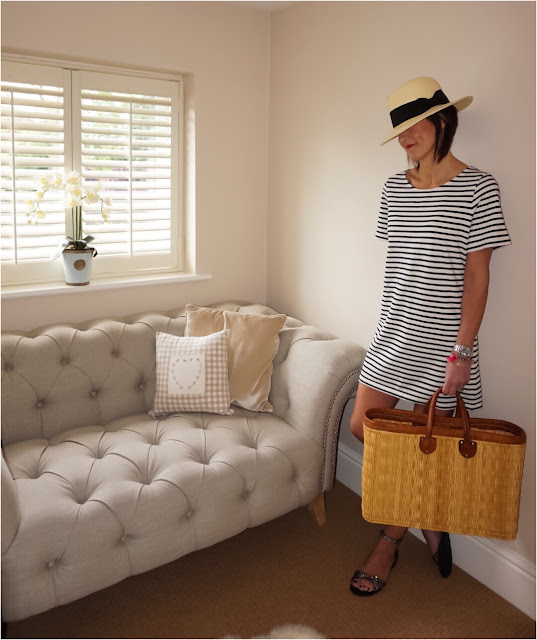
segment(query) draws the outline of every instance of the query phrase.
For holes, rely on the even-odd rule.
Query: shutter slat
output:
[[[42,131],[61,132],[64,128],[62,123],[54,123],[31,121],[18,121],[15,119],[15,123],[14,130],[28,130],[41,132]],[[4,126],[3,122],[2,124],[3,128]]]
[[[89,126],[83,124],[81,128],[83,134],[92,133],[94,134],[115,136],[124,136],[126,130],[124,127],[129,125],[122,124],[121,129],[119,126],[117,129],[111,128],[101,128]],[[170,133],[165,131],[146,131],[138,129],[133,131],[133,135],[139,138],[154,137],[170,137]],[[144,146],[149,146],[149,141],[144,141]]]
[[[131,104],[140,104],[171,105],[171,99],[145,96],[143,98],[133,95],[117,93],[95,92],[82,89],[81,93],[82,99],[89,99],[107,102],[113,102]]]
[[[127,104],[123,106],[119,104],[114,106],[110,106],[105,104],[96,104],[90,101],[82,100],[82,104],[83,114],[87,112],[102,112],[125,113],[131,112],[139,115],[162,116],[170,116],[170,107],[165,107],[161,108],[157,107],[153,109],[133,106]]]
[[[15,144],[15,149],[16,153],[21,154],[38,154],[42,153],[44,148],[42,147],[26,145],[21,145]],[[51,144],[46,147],[46,155],[63,155],[63,148],[59,147],[54,148]],[[10,143],[2,142],[1,147],[2,153],[10,153],[12,148]]]
[[[63,156],[56,158],[52,157],[48,157],[48,149],[47,152],[47,156],[44,155],[33,158],[21,157],[15,157],[15,167],[24,167],[28,166],[35,167],[39,167],[45,164],[49,167],[63,168],[64,164]],[[3,157],[2,158],[1,164],[4,165],[8,163],[12,166],[12,159]]]
[[[150,119],[130,118],[128,113],[123,115],[123,112],[119,118],[111,118],[100,116],[95,116],[91,117],[82,115],[82,122],[86,123],[87,122],[91,124],[98,123],[111,124],[115,125],[117,124],[122,126],[131,124],[135,126],[151,126],[170,127],[170,118],[162,119],[163,120]]]
[[[63,113],[57,113],[53,111],[46,110],[34,111],[27,111],[22,109],[18,109],[16,104],[13,109],[11,105],[9,106],[3,106],[1,110],[1,115],[3,118],[10,117],[8,118],[14,117],[16,124],[20,118],[28,119],[27,118],[34,120],[36,119],[49,120],[59,120],[63,121]],[[25,122],[25,120],[21,120],[20,122]]]
[[[129,178],[128,172],[116,171],[118,172],[110,171],[93,171],[89,169],[82,169],[81,174],[84,178],[91,179],[100,179],[111,178],[116,180],[118,179],[127,181]],[[170,180],[170,172],[162,172],[150,171],[146,172],[136,171],[132,171],[132,179],[142,178],[155,179],[165,178]]]
[[[41,136],[36,134],[25,134],[15,132],[14,137],[14,142],[49,143],[63,144],[64,140],[63,132],[58,135],[50,134]],[[11,132],[2,132],[1,139],[11,141],[12,137]]]
[[[11,94],[12,93],[17,96],[29,95],[50,96],[63,96],[63,88],[59,87],[47,87],[24,85],[20,83],[6,82],[2,82],[2,96]]]
[[[63,100],[46,99],[42,96],[39,96],[43,99],[34,99],[24,98],[20,96],[16,98],[15,103],[16,105],[27,106],[43,107],[48,108],[63,109]]]

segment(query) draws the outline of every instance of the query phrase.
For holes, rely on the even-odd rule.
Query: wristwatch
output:
[[[470,347],[463,345],[456,344],[453,349],[454,352],[458,354],[461,358],[466,359],[471,359],[473,354],[473,349]]]

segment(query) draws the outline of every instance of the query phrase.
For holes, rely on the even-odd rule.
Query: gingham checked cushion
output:
[[[204,337],[179,337],[160,332],[156,332],[156,387],[153,408],[149,415],[156,417],[177,412],[205,412],[229,415],[233,413],[230,407],[230,395],[228,369],[228,340],[230,331],[227,329]]]

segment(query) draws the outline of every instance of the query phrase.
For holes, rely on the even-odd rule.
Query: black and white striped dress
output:
[[[408,182],[404,171],[389,178],[384,185],[376,237],[389,240],[380,320],[361,371],[359,382],[398,398],[421,404],[426,403],[433,393],[444,384],[446,361],[456,341],[460,325],[466,255],[471,252],[486,248],[495,248],[512,244],[502,213],[498,183],[492,175],[470,166],[444,185],[430,189],[417,189]],[[476,337],[470,380],[461,394],[468,409],[477,409],[483,407],[479,362],[478,341]],[[437,404],[438,409],[453,409],[456,404],[455,398],[440,394]]]

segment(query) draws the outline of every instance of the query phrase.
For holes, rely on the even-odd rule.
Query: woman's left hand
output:
[[[456,395],[456,391],[462,391],[463,387],[467,384],[470,379],[471,369],[471,360],[466,360],[458,359],[454,361],[448,361],[446,367],[446,372],[445,381],[441,392],[445,395]]]

